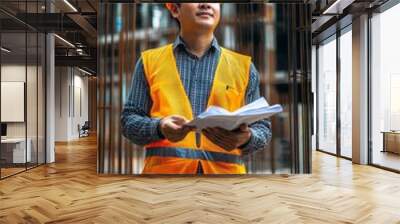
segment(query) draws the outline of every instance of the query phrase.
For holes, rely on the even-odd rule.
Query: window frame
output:
[[[345,27],[341,28],[337,28],[335,32],[329,36],[317,42],[315,54],[316,54],[316,99],[315,97],[316,105],[316,115],[315,113],[316,121],[316,151],[322,152],[328,154],[351,161],[352,158],[342,155],[341,151],[341,129],[340,106],[341,101],[340,92],[341,71],[340,62],[341,58],[340,53],[340,48],[341,36],[347,33],[352,31],[352,23],[348,23]],[[330,152],[319,147],[319,132],[320,134],[319,125],[319,112],[320,108],[319,101],[319,76],[320,78],[319,69],[319,49],[320,45],[325,44],[332,41],[336,41],[336,62],[335,60],[336,66],[336,152],[334,153]]]

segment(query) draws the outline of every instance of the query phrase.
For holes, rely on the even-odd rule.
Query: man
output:
[[[214,32],[220,20],[220,3],[166,3],[171,15],[179,22],[180,32],[174,43],[158,48],[144,51],[137,63],[128,99],[124,107],[121,119],[123,134],[136,144],[145,146],[146,150],[145,166],[142,173],[147,174],[245,174],[246,170],[241,156],[262,148],[271,140],[270,122],[266,120],[259,121],[249,126],[243,124],[236,130],[230,131],[219,128],[210,128],[203,130],[201,136],[194,133],[192,128],[184,125],[202,112],[210,105],[220,106],[228,110],[233,111],[259,98],[259,75],[251,61],[250,57],[220,47],[214,36]]]

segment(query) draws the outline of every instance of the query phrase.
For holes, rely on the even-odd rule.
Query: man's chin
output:
[[[207,30],[211,30],[214,29],[215,25],[214,23],[208,22],[200,22],[196,24],[197,27],[201,29]]]

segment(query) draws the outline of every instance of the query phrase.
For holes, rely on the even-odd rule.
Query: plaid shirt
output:
[[[209,96],[221,50],[216,39],[214,38],[210,47],[203,56],[199,58],[188,51],[182,39],[178,36],[173,44],[174,53],[178,69],[185,91],[189,98],[194,116],[196,116],[206,109]],[[138,145],[145,145],[158,140],[163,139],[158,127],[160,120],[159,118],[150,118],[149,115],[152,104],[152,100],[149,91],[149,86],[145,77],[142,60],[141,58],[137,61],[128,98],[123,109],[121,119],[123,135]],[[247,144],[242,147],[243,154],[247,154],[254,151],[264,148],[269,142],[271,138],[270,120],[262,120],[250,125],[250,130],[252,133],[251,138]],[[246,104],[250,103],[260,98],[259,87],[259,75],[252,62],[251,66],[248,86],[246,92]]]

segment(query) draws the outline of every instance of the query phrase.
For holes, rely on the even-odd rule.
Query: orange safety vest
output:
[[[195,174],[200,160],[204,174],[243,174],[247,172],[241,158],[241,150],[239,149],[228,151],[211,142],[205,136],[201,135],[201,143],[200,147],[196,147],[195,136],[195,132],[190,132],[184,139],[178,142],[171,142],[166,139],[154,142],[145,146],[146,150],[146,156],[143,174]],[[191,108],[191,104],[182,84],[173,52],[173,45],[171,44],[159,48],[147,50],[142,53],[142,59],[145,73],[149,86],[152,105],[149,117],[160,118],[172,115],[180,115],[185,117],[189,120],[193,120],[193,113]],[[213,105],[221,107],[229,111],[233,111],[241,107],[245,104],[245,94],[248,83],[251,60],[249,56],[242,55],[221,47],[221,52],[207,106]]]

